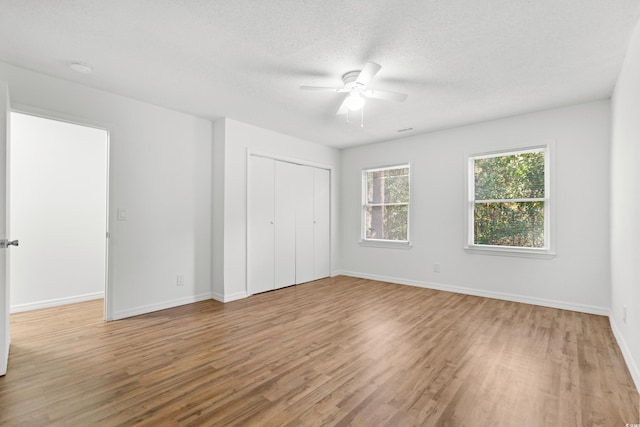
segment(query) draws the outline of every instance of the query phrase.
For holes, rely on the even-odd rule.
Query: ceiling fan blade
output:
[[[308,86],[300,86],[300,89],[304,90],[319,91],[338,92],[342,92],[347,91],[343,88],[326,87]]]
[[[346,100],[347,102],[348,97],[345,97],[343,101],[340,106],[336,112],[336,115],[340,115],[347,114],[347,110],[348,111]]]
[[[378,73],[381,68],[381,65],[371,62],[367,62],[364,67],[361,71],[356,80],[356,83],[360,84],[366,87],[374,76]]]
[[[406,94],[394,92],[375,90],[371,89],[363,92],[366,97],[375,99],[388,100],[399,102],[403,102],[407,99],[408,95]]]

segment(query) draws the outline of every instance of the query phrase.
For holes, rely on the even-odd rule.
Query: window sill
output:
[[[469,245],[464,248],[465,252],[473,254],[477,254],[497,256],[522,257],[523,258],[552,259],[556,257],[556,253],[546,249],[539,249],[517,248],[492,246]]]
[[[371,247],[385,248],[400,249],[408,250],[412,248],[412,246],[409,241],[397,241],[375,240],[361,240],[358,242],[360,246]]]

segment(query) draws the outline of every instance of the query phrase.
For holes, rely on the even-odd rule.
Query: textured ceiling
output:
[[[228,117],[323,144],[338,147],[367,143],[610,96],[622,63],[631,32],[640,15],[640,0],[349,0],[246,0],[224,1],[198,0],[0,0],[0,61],[210,119]],[[341,74],[359,68],[369,60],[383,65],[369,88],[409,93],[405,104],[371,100],[366,105],[363,129],[355,117],[350,124],[334,113],[341,102],[341,94],[298,90],[300,85],[341,86]],[[95,71],[89,75],[78,74],[67,66],[74,61],[89,63]],[[404,134],[397,129],[415,128]]]

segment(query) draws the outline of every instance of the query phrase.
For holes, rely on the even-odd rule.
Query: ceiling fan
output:
[[[366,98],[404,102],[409,95],[401,93],[368,89],[368,85],[372,79],[381,69],[381,65],[371,62],[367,62],[362,70],[349,71],[342,76],[344,86],[341,88],[309,86],[301,86],[300,89],[305,90],[324,91],[340,93],[348,93],[335,114],[347,114],[347,124],[349,111],[354,111],[363,110]],[[361,120],[361,126],[364,124]]]

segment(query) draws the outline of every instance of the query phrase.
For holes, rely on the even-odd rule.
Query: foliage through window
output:
[[[546,166],[547,148],[541,147],[533,149],[470,157],[470,225],[470,244],[533,249],[548,249],[548,196]]]
[[[410,188],[409,165],[401,165],[392,167],[367,170],[363,171],[363,239],[368,240],[397,241],[408,242]]]

